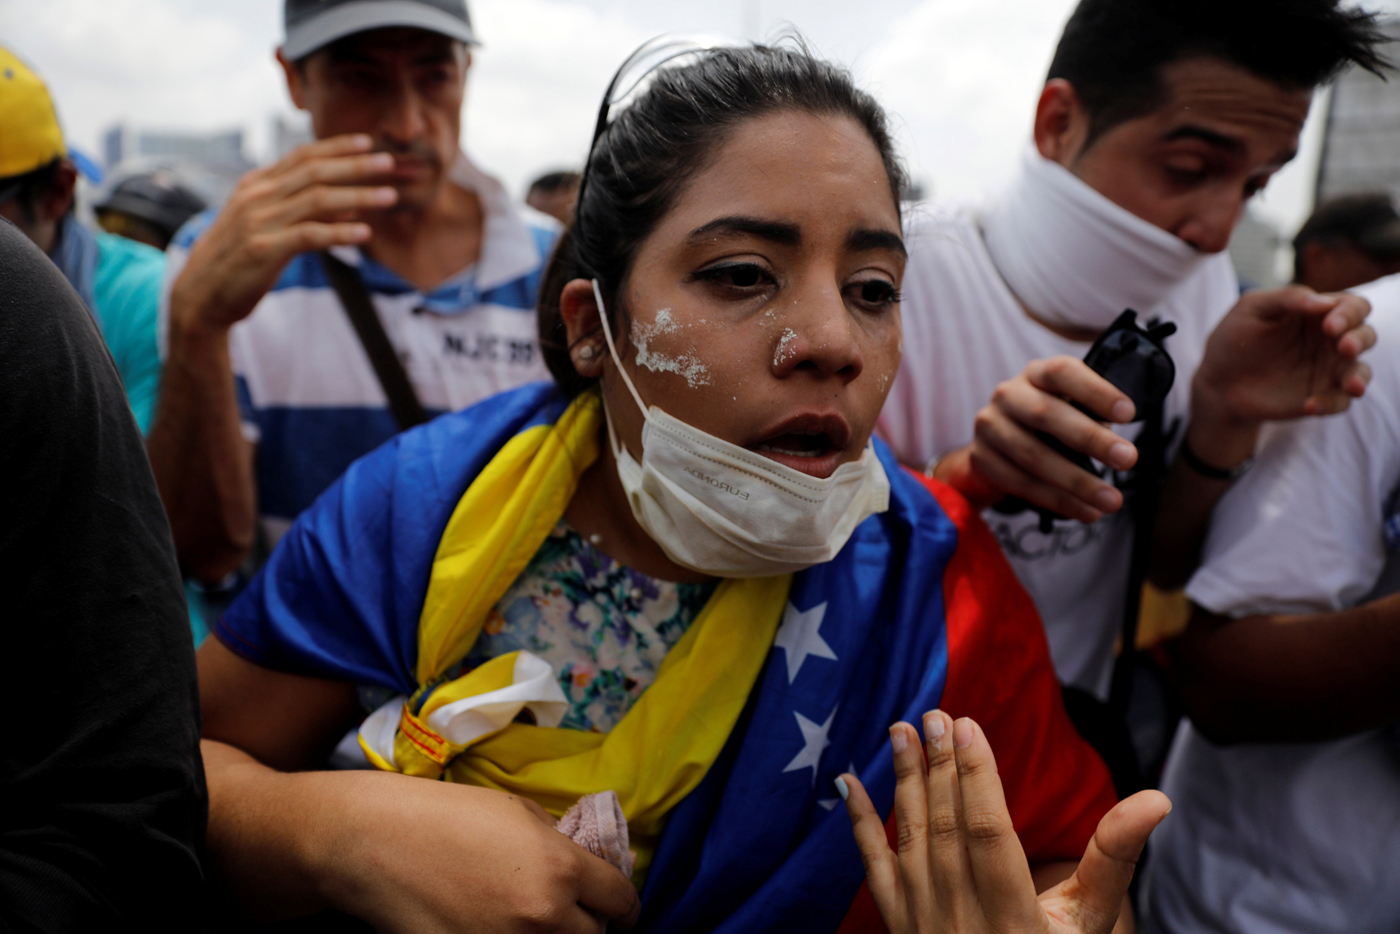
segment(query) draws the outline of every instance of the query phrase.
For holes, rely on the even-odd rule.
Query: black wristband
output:
[[[1187,438],[1184,435],[1179,450],[1179,454],[1181,458],[1192,470],[1200,475],[1209,479],[1225,481],[1234,481],[1249,471],[1254,463],[1254,457],[1250,457],[1235,467],[1228,469],[1220,468],[1204,462],[1192,449]]]

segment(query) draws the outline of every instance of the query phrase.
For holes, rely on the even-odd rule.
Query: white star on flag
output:
[[[784,773],[812,767],[812,783],[815,787],[816,776],[822,754],[830,743],[828,736],[836,712],[834,708],[824,724],[817,724],[795,711],[794,715],[803,736],[804,747],[788,764],[784,769]]]
[[[818,633],[828,604],[824,602],[804,612],[800,612],[790,601],[786,606],[782,623],[773,644],[784,649],[790,684],[794,682],[807,656],[836,660],[838,656]]]

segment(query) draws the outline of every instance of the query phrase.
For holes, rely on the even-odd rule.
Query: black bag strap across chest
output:
[[[324,250],[318,256],[330,285],[337,295],[370,361],[377,378],[388,400],[389,407],[401,431],[426,422],[429,418],[397,354],[386,333],[358,271]]]

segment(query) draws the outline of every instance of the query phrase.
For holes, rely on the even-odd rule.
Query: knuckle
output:
[[[978,755],[963,755],[958,757],[957,762],[958,771],[964,778],[977,779],[984,775],[988,770],[986,761]]]
[[[996,423],[998,419],[999,412],[990,405],[979,410],[974,418],[974,434],[979,434],[991,430]]]
[[[934,841],[946,841],[956,839],[961,836],[961,822],[958,815],[953,808],[944,806],[933,809],[929,817],[929,833]]]
[[[544,893],[524,898],[516,910],[518,930],[524,932],[555,931],[565,919],[568,906],[564,905],[560,900]]]
[[[270,257],[272,246],[266,237],[254,236],[246,240],[245,251],[248,258],[252,263],[257,264],[264,262]]]
[[[1076,424],[1070,443],[1081,451],[1092,452],[1097,456],[1106,456],[1114,443],[1120,440],[1117,435],[1094,423],[1081,421]]]
[[[241,214],[248,212],[261,196],[261,187],[250,186],[237,188],[230,196],[224,213],[231,217],[235,217]]]
[[[1081,470],[1076,469],[1075,474],[1070,478],[1068,493],[1064,490],[1057,490],[1055,498],[1058,510],[1063,514],[1069,514],[1063,510],[1075,508],[1076,500],[1090,502],[1101,486],[1101,481]]]
[[[928,752],[927,761],[930,772],[948,767],[955,764],[955,755],[949,743],[944,743]]]
[[[974,809],[964,814],[963,823],[968,841],[978,842],[993,842],[1002,838],[1006,832],[1005,824],[999,815],[992,812]]]
[[[928,828],[925,821],[901,818],[897,823],[897,848],[900,853],[911,852],[922,846],[927,839],[928,833]]]
[[[894,758],[894,770],[897,781],[902,782],[913,781],[916,777],[922,778],[922,771],[916,763],[908,761],[909,757],[897,754]]]
[[[261,229],[271,225],[273,221],[275,208],[269,206],[255,207],[248,205],[243,217],[243,228],[252,230]]]
[[[980,444],[973,447],[969,455],[969,462],[971,466],[978,474],[1002,488],[1006,488],[1011,481],[1007,478],[999,460],[986,451],[985,451]]]
[[[1052,406],[1052,400],[1042,393],[1038,393],[1025,403],[1023,407],[1026,418],[1036,424],[1042,424],[1050,417]]]
[[[1062,355],[1047,359],[1043,365],[1043,373],[1046,381],[1058,385],[1064,383],[1078,373],[1084,365],[1081,361],[1072,357]]]
[[[578,863],[569,850],[558,846],[547,846],[539,849],[534,862],[539,888],[537,895],[569,889],[574,885],[579,873]]]

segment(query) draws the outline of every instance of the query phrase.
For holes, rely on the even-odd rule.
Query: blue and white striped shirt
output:
[[[300,513],[355,460],[391,438],[398,429],[370,362],[315,253],[295,256],[250,316],[232,329],[230,343],[246,434],[258,443],[256,475],[263,525],[273,544]],[[553,220],[512,202],[500,183],[481,172],[463,154],[451,171],[451,180],[480,196],[485,218],[479,262],[425,294],[352,246],[332,251],[359,270],[385,329],[424,407],[434,413],[459,409],[524,383],[549,378],[537,343],[535,306],[543,269],[560,229]],[[214,220],[212,211],[187,223],[171,245],[167,290],[183,266],[191,245]]]

